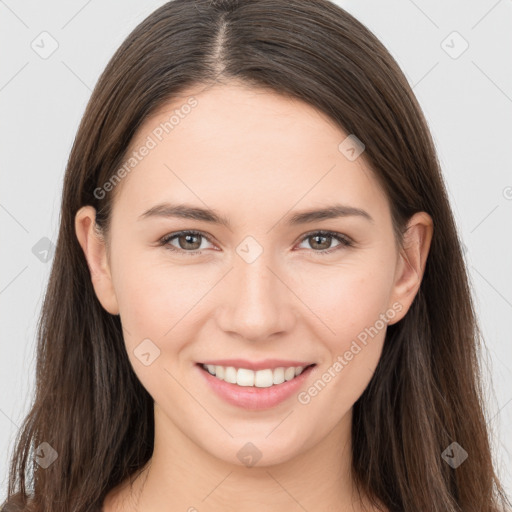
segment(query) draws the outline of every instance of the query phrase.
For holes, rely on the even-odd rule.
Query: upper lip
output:
[[[280,367],[307,367],[315,363],[292,360],[268,359],[260,361],[250,361],[243,359],[222,359],[220,360],[210,360],[201,362],[200,364],[209,365],[250,369],[255,371],[265,369],[274,369]]]

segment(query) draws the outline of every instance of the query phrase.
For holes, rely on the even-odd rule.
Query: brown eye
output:
[[[319,231],[310,233],[303,237],[301,244],[309,240],[308,244],[313,250],[313,252],[320,254],[328,254],[344,247],[349,247],[353,244],[351,240],[343,234],[326,231]],[[331,245],[334,240],[338,242],[333,248]]]
[[[333,239],[333,237],[328,235],[314,235],[309,237],[309,239],[313,241],[311,242],[310,243],[311,247],[313,248],[322,250],[329,249]]]
[[[206,236],[199,232],[191,231],[183,231],[176,233],[167,235],[160,240],[160,244],[169,250],[185,254],[193,255],[202,254],[200,249],[204,249],[207,247],[201,247],[201,243],[205,240],[209,242],[209,240]],[[173,243],[176,239],[177,244]]]
[[[201,242],[201,235],[191,234],[182,234],[177,237],[178,242],[181,249],[188,250],[186,249],[192,250],[196,250],[200,248]]]

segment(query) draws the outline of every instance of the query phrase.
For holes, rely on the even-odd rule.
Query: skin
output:
[[[116,187],[110,232],[103,238],[94,228],[95,210],[87,205],[76,214],[76,234],[86,256],[96,294],[106,311],[121,317],[127,352],[136,375],[155,401],[155,446],[152,458],[131,486],[128,480],[108,494],[103,511],[283,511],[360,511],[366,499],[359,500],[350,476],[352,407],[369,383],[380,357],[385,335],[384,326],[307,405],[299,402],[295,395],[275,407],[255,412],[225,403],[199,377],[195,363],[209,359],[237,357],[255,360],[278,357],[317,363],[301,391],[307,390],[351,345],[358,335],[395,306],[393,324],[405,316],[420,286],[433,232],[432,219],[423,211],[410,218],[403,246],[396,245],[388,200],[361,156],[351,162],[337,147],[348,135],[327,117],[306,103],[232,82],[208,88],[192,88],[146,120],[132,142],[130,150],[141,146],[154,129],[193,94],[199,103]],[[209,207],[231,220],[231,229],[199,220],[158,217],[138,219],[143,212],[164,201]],[[374,222],[354,215],[289,227],[285,220],[296,211],[327,206],[337,202],[366,210]],[[181,255],[157,244],[164,235],[190,229],[201,231],[207,238],[167,242],[182,251]],[[250,234],[264,250],[255,261],[248,263],[236,253],[237,246]],[[160,349],[160,355],[147,367],[134,355],[134,349],[147,337]],[[262,454],[254,467],[246,467],[236,455],[249,440]],[[344,234],[355,243],[350,248],[333,239],[316,240],[310,233],[322,229]],[[337,250],[323,256],[317,253],[337,246]],[[188,255],[200,246],[202,254]]]

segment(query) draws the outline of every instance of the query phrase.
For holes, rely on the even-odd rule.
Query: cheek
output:
[[[196,307],[218,279],[218,269],[204,265],[200,271],[198,266],[170,263],[161,252],[166,249],[154,249],[148,252],[131,253],[126,250],[118,250],[119,257],[111,263],[116,270],[114,277],[114,286],[119,305],[121,319],[125,328],[125,339],[128,347],[134,346],[146,338],[153,340],[158,346],[162,346],[165,339],[173,339],[173,352],[180,349],[178,336],[173,336],[173,329],[177,332],[182,332],[202,308]],[[134,254],[134,256],[121,257],[122,254]]]
[[[326,356],[323,360],[316,382],[299,397],[299,402],[306,405],[310,403],[322,410],[321,414],[334,420],[344,415],[361,395],[371,379],[380,358],[385,337],[387,322],[394,317],[395,312],[388,303],[393,283],[394,268],[392,254],[385,262],[383,259],[361,266],[340,267],[335,273],[329,268],[329,279],[324,279],[322,287],[318,287],[318,276],[310,276],[310,282],[303,282],[304,290],[310,290],[304,300],[321,319],[324,326],[316,333],[318,341],[322,343]]]
[[[114,287],[118,301],[126,350],[132,366],[140,382],[156,401],[165,401],[168,393],[176,398],[182,396],[180,388],[166,371],[171,371],[178,362],[190,336],[187,331],[189,323],[195,312],[194,306],[206,292],[197,280],[192,279],[194,271],[190,265],[187,269],[177,267],[173,268],[163,262],[163,257],[158,261],[142,254],[132,257],[119,257],[115,263]],[[119,251],[119,254],[129,254],[129,251]],[[181,397],[185,403],[187,397]]]
[[[310,272],[308,276],[305,272],[301,285],[301,296],[310,309],[317,314],[323,325],[321,332],[323,341],[331,348],[331,352],[345,351],[348,344],[367,328],[372,327],[389,306],[388,302],[392,291],[394,271],[392,255],[390,257],[348,263],[335,268],[328,268],[316,273]]]

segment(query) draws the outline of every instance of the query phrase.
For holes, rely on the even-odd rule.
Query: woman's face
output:
[[[192,89],[147,120],[137,133],[127,154],[136,160],[128,161],[117,186],[109,234],[108,265],[92,278],[103,306],[122,320],[127,352],[134,370],[166,422],[216,458],[242,465],[252,456],[261,465],[284,462],[318,444],[336,426],[350,424],[351,408],[371,380],[382,350],[387,325],[403,318],[414,296],[417,277],[408,272],[394,239],[388,199],[363,161],[364,152],[332,122],[309,105],[269,92],[230,84],[203,90]],[[282,372],[275,367],[312,366],[300,376],[280,384]],[[218,371],[233,384],[207,373],[201,363],[233,368]],[[304,213],[332,208],[327,214]],[[264,370],[255,373],[237,368]],[[254,376],[259,386],[250,385]],[[288,369],[285,379],[295,373]]]

